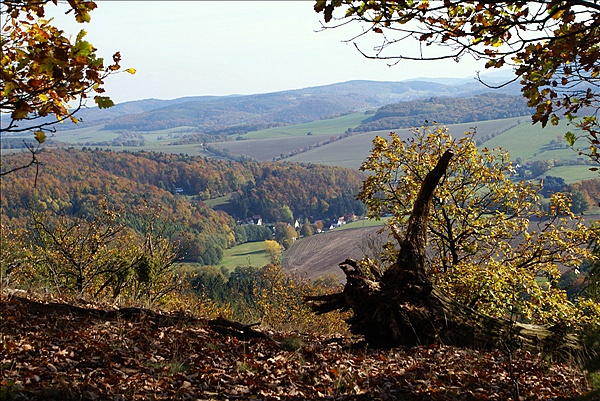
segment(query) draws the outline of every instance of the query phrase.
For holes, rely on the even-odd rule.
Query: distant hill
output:
[[[440,97],[389,104],[378,109],[374,115],[366,120],[353,131],[364,132],[383,130],[392,130],[402,127],[420,126],[427,121],[443,124],[457,124],[469,122],[485,121],[526,116],[530,116],[535,112],[533,108],[527,106],[526,100],[521,96],[489,92],[470,97]]]
[[[480,75],[481,80],[489,87],[499,86],[504,85],[508,82],[512,81],[515,77],[514,73],[509,69],[502,69],[486,73]],[[444,77],[436,78],[430,78],[421,77],[412,79],[407,81],[425,81],[457,86],[459,85],[470,84],[477,80],[477,77],[457,78],[448,78]],[[519,91],[520,86],[514,83],[510,83],[513,87],[510,91]]]
[[[469,97],[491,90],[472,78],[466,79],[444,81],[448,83],[417,80],[394,82],[386,82],[359,80],[301,89],[251,95],[209,96],[188,97],[170,100],[146,99],[118,104],[111,108],[100,110],[96,108],[84,109],[77,115],[83,122],[77,125],[67,123],[56,128],[63,130],[103,124],[106,131],[154,131],[184,126],[196,129],[198,133],[239,134],[258,129],[314,121],[363,109],[373,109],[392,103],[437,97]],[[502,89],[502,93],[517,94],[519,86],[509,85]]]
[[[475,85],[450,86],[441,84],[420,81],[406,82],[389,82],[352,81],[326,86],[255,95],[196,100],[174,104],[136,114],[130,114],[118,117],[107,123],[104,129],[111,130],[152,130],[166,129],[181,126],[192,126],[203,132],[218,130],[251,124],[254,130],[258,123],[267,126],[295,124],[318,120],[360,109],[377,107],[395,102],[429,96],[434,93],[438,96],[462,96],[473,93]]]

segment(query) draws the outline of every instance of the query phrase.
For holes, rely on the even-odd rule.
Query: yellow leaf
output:
[[[41,101],[45,102],[49,100],[49,97],[45,94],[39,94],[38,97]]]
[[[495,37],[497,38],[492,38],[490,42],[493,47],[498,47],[502,46],[504,42],[503,41],[501,38],[499,38]]]
[[[45,142],[46,136],[44,132],[40,130],[38,131],[36,131],[34,135],[35,135],[35,138],[38,143],[41,144]]]
[[[552,14],[552,18],[556,20],[561,18],[564,14],[564,10],[561,10],[557,12],[553,15]]]
[[[128,68],[124,70],[126,72],[133,75],[136,73],[136,69],[132,68]]]

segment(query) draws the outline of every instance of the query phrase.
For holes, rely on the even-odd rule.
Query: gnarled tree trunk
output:
[[[348,259],[340,265],[348,278],[342,293],[306,298],[318,315],[335,310],[353,310],[353,315],[348,322],[353,333],[363,335],[369,344],[384,347],[402,345],[410,346],[440,343],[479,348],[522,349],[546,352],[565,357],[581,353],[581,347],[576,337],[567,334],[559,327],[520,324],[510,320],[489,317],[451,299],[432,285],[425,272],[425,256],[428,214],[433,194],[453,155],[448,150],[425,178],[412,211],[405,236],[396,235],[400,248],[397,261],[382,274],[371,271],[367,272],[355,261]]]

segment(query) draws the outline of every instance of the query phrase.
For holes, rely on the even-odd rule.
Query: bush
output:
[[[255,323],[260,321],[263,326],[276,330],[314,332],[324,334],[338,333],[346,330],[345,315],[338,313],[316,316],[304,302],[304,296],[321,294],[332,291],[331,280],[325,279],[319,284],[315,284],[307,280],[285,274],[278,263],[273,263],[262,268],[248,267],[237,267],[227,278],[215,268],[202,267],[196,271],[196,275],[192,281],[192,286],[200,297],[211,302],[215,302],[218,307],[230,314],[231,318],[247,323]]]
[[[157,232],[155,221],[147,224],[145,233],[133,231],[118,223],[119,216],[115,211],[108,208],[105,202],[95,216],[74,217],[64,213],[55,213],[48,210],[38,213],[32,211],[28,231],[19,237],[5,235],[6,231],[3,226],[3,239],[10,250],[22,245],[21,253],[10,253],[22,260],[17,264],[3,264],[3,269],[16,279],[15,285],[38,283],[61,295],[89,298],[107,297],[113,300],[124,299],[153,303],[179,289],[183,281],[175,273],[177,254],[177,245]]]

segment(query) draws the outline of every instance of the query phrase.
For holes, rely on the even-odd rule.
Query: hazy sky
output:
[[[358,25],[318,32],[321,26],[322,15],[314,13],[312,0],[286,1],[118,1],[95,0],[99,7],[91,13],[92,19],[90,24],[76,24],[71,14],[65,16],[54,7],[47,6],[56,15],[55,24],[69,33],[75,34],[81,27],[88,32],[87,38],[98,50],[99,54],[110,60],[114,51],[121,51],[123,68],[134,67],[137,71],[137,75],[121,74],[107,79],[107,94],[116,102],[148,98],[169,99],[186,96],[244,94],[263,93],[322,85],[358,79],[385,81],[398,81],[419,77],[468,77],[483,69],[483,63],[466,58],[460,62],[413,63],[405,62],[389,68],[385,61],[364,59],[350,43],[343,43],[363,29]],[[367,49],[376,43],[361,43]]]

